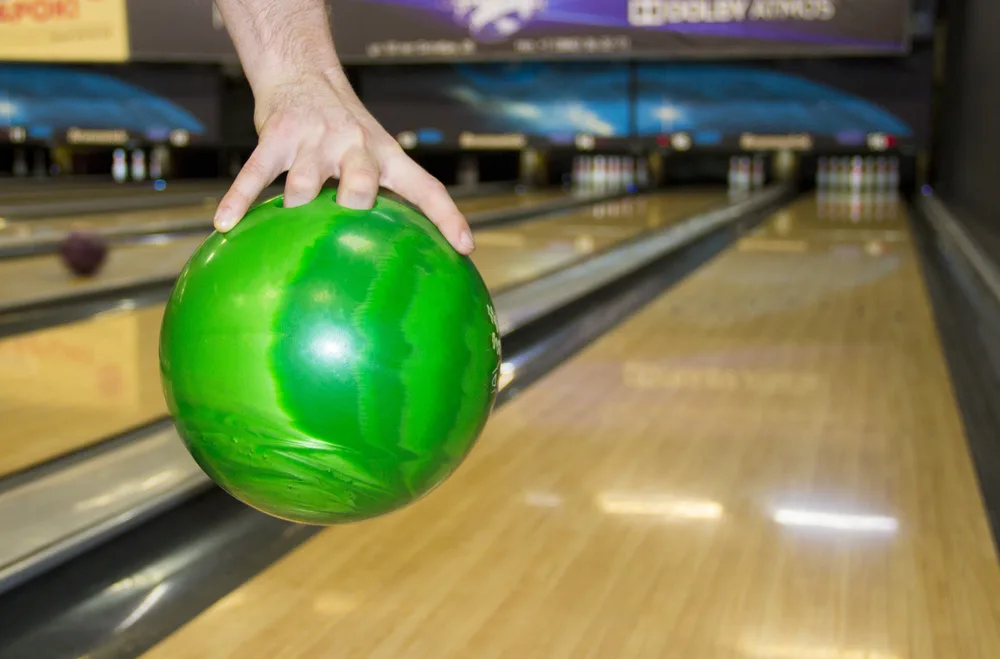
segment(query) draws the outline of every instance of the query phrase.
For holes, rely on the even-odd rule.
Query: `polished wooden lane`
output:
[[[110,435],[141,426],[166,413],[158,370],[158,337],[163,308],[159,306],[112,312],[86,321],[41,330],[0,340],[0,476],[23,469],[87,446]]]
[[[1000,656],[1000,573],[913,246],[899,206],[896,221],[833,222],[819,219],[816,201],[808,198],[775,215],[773,220],[498,411],[465,465],[441,488],[410,508],[379,520],[325,530],[209,609],[148,653],[148,659],[170,658],[573,659],[992,659]]]
[[[160,390],[157,351],[162,304],[142,309],[114,311],[93,319],[0,340],[0,476],[35,465],[166,414]],[[480,244],[474,257],[488,285],[495,291],[523,278],[531,278],[573,260],[586,257],[587,251],[567,248],[583,238],[593,248],[600,248],[650,227],[677,220],[703,206],[724,201],[722,194],[699,192],[652,195],[640,203],[627,199],[603,203],[594,210],[587,208],[511,227],[476,232]],[[180,268],[201,239],[193,239],[185,252],[172,243],[151,247],[101,275],[126,278],[158,268],[167,274]],[[0,278],[0,290],[10,284],[29,285],[31,280],[8,270]],[[52,283],[66,283],[66,276],[58,272],[47,275]],[[515,255],[508,247],[511,239],[519,245]],[[4,276],[16,278],[5,284]]]
[[[219,200],[219,196],[206,194],[204,202],[200,204],[134,211],[125,211],[109,213],[90,213],[47,219],[18,220],[14,219],[0,220],[0,245],[4,245],[4,240],[43,238],[71,230],[112,231],[138,227],[166,231],[196,221],[209,223]],[[519,194],[502,193],[488,194],[458,199],[456,203],[462,212],[468,214],[476,212],[522,208],[554,200],[567,195],[564,191],[552,189],[527,191]]]

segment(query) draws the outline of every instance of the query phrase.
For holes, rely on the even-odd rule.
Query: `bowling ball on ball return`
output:
[[[106,261],[108,253],[108,243],[104,237],[88,232],[72,231],[59,243],[59,253],[66,267],[76,275],[88,277],[96,274]]]

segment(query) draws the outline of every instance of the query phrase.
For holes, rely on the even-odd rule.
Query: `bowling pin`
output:
[[[892,157],[889,162],[889,177],[888,184],[890,188],[894,190],[899,187],[900,179],[899,161],[897,157]]]
[[[589,156],[585,156],[581,158],[581,185],[584,189],[588,189],[592,187],[594,180],[593,161],[593,157]]]
[[[116,148],[113,153],[112,174],[115,181],[121,183],[127,179],[128,175],[128,164],[125,150],[121,148]]]
[[[855,188],[850,191],[848,199],[848,210],[850,219],[854,223],[860,222],[863,217],[863,194],[860,188]]]
[[[600,190],[605,188],[608,180],[608,172],[606,158],[605,156],[595,156],[593,160],[593,187],[594,187]]]
[[[826,157],[820,157],[817,163],[817,167],[815,179],[816,179],[816,187],[820,190],[824,190],[829,184],[828,165],[828,161]]]
[[[163,177],[165,168],[164,165],[164,151],[162,146],[156,146],[151,150],[150,157],[149,174],[152,179],[159,179]]]
[[[644,188],[648,186],[650,182],[649,175],[649,167],[647,159],[644,157],[638,160],[636,174],[638,186]]]
[[[615,190],[619,190],[622,186],[623,173],[621,166],[621,159],[617,156],[613,156],[609,158],[609,171],[610,187]]]
[[[131,176],[134,181],[144,181],[146,177],[146,155],[144,149],[135,149],[131,155]]]
[[[624,172],[624,182],[626,187],[632,187],[635,183],[635,160],[631,155],[624,158],[623,166]]]

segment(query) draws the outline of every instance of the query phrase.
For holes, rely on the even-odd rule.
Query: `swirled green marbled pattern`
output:
[[[324,192],[315,202],[295,209],[283,209],[280,197],[258,206],[229,234],[213,234],[193,256],[181,274],[167,306],[161,334],[160,358],[165,397],[177,428],[197,462],[224,490],[261,511],[293,521],[323,525],[374,517],[409,504],[437,486],[459,466],[479,436],[496,399],[501,345],[489,292],[469,259],[455,252],[427,219],[405,205],[380,197],[372,212],[351,211],[336,205],[333,192]]]

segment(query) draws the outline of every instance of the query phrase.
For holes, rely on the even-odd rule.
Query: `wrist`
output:
[[[297,56],[277,57],[270,54],[264,54],[245,65],[244,72],[255,95],[264,93],[268,90],[308,78],[321,78],[333,83],[341,78],[346,80],[335,53],[331,52],[326,54],[318,54],[308,57]]]

